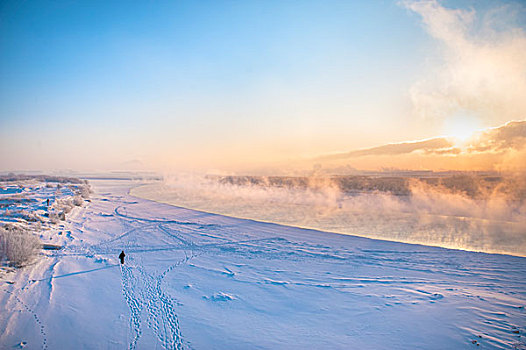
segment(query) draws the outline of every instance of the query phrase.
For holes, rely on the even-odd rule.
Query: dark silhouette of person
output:
[[[119,257],[121,264],[124,264],[124,259],[126,255],[125,255],[124,251],[121,251],[120,255],[119,256]]]
[[[49,206],[49,197],[47,200],[47,206]]]

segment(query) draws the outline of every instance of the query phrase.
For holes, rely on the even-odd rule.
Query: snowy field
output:
[[[44,251],[45,256],[32,265],[3,276],[0,285],[0,348],[55,349],[305,349],[526,349],[526,258],[470,252],[382,241],[239,219],[181,208],[133,197],[127,193],[135,184],[129,181],[91,180],[94,192],[90,206],[74,209],[56,241],[65,247],[58,251]],[[121,268],[117,257],[121,250],[126,251],[126,263]]]

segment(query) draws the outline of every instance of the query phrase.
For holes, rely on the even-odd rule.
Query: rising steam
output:
[[[182,176],[167,176],[163,185],[152,185],[138,188],[133,191],[135,195],[167,203],[226,215],[368,237],[487,252],[505,253],[526,256],[526,185],[521,177],[510,177],[466,175],[441,178],[359,177],[290,178],[276,177],[216,177]]]

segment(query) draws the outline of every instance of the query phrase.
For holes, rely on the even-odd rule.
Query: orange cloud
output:
[[[419,141],[405,142],[380,146],[372,148],[322,156],[314,159],[325,168],[339,166],[343,163],[354,168],[369,169],[379,169],[389,167],[418,170],[460,170],[464,171],[477,170],[526,170],[526,120],[522,121],[513,121],[496,128],[492,128],[481,131],[472,136],[466,144],[461,147],[453,146],[453,142],[446,137],[442,137]]]
[[[391,144],[365,149],[329,155],[320,157],[319,160],[333,160],[351,158],[356,157],[380,155],[396,155],[410,153],[419,150],[427,151],[447,149],[453,146],[451,142],[444,138],[435,138],[427,140],[404,142],[401,143]]]

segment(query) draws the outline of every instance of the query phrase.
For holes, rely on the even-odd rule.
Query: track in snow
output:
[[[44,325],[34,310],[32,309],[24,302],[14,293],[13,292],[8,290],[4,290],[4,291],[12,296],[16,301],[18,303],[30,314],[36,323],[39,329],[41,337],[42,337],[42,349],[47,349],[47,336],[46,334]]]
[[[163,280],[166,275],[181,265],[186,264],[192,259],[203,254],[230,251],[240,254],[265,254],[260,249],[266,245],[291,243],[279,237],[257,238],[236,240],[228,239],[228,226],[214,225],[204,225],[197,222],[160,219],[147,219],[125,214],[126,207],[119,206],[114,211],[114,216],[123,222],[123,226],[128,228],[124,233],[89,247],[90,253],[99,255],[116,254],[122,249],[129,254],[125,264],[121,267],[123,295],[130,310],[130,319],[131,339],[129,339],[129,350],[136,349],[146,323],[156,336],[163,348],[168,349],[181,349],[190,347],[190,344],[184,341],[176,312],[177,301],[163,290]],[[160,272],[152,271],[144,266],[145,258],[139,253],[151,253],[168,250],[177,251],[184,256]],[[162,246],[151,242],[163,241]],[[200,242],[196,243],[191,237],[197,238]]]
[[[124,298],[130,310],[130,319],[131,339],[129,339],[129,350],[136,349],[145,323],[153,332],[161,345],[165,349],[181,349],[189,347],[183,340],[176,311],[177,301],[165,292],[162,285],[164,277],[179,265],[184,264],[195,256],[192,251],[190,242],[176,234],[160,228],[160,223],[155,220],[143,220],[136,218],[130,218],[118,213],[117,208],[114,215],[125,222],[124,226],[129,228],[126,232],[114,238],[109,239],[91,247],[91,251],[95,254],[113,254],[122,249],[129,253],[125,264],[121,266],[122,288]],[[162,248],[180,250],[184,256],[160,272],[152,271],[144,265],[144,258],[139,253],[148,253]],[[163,247],[140,249],[146,245],[150,245],[152,238],[146,236],[148,232],[153,232],[165,241]]]

